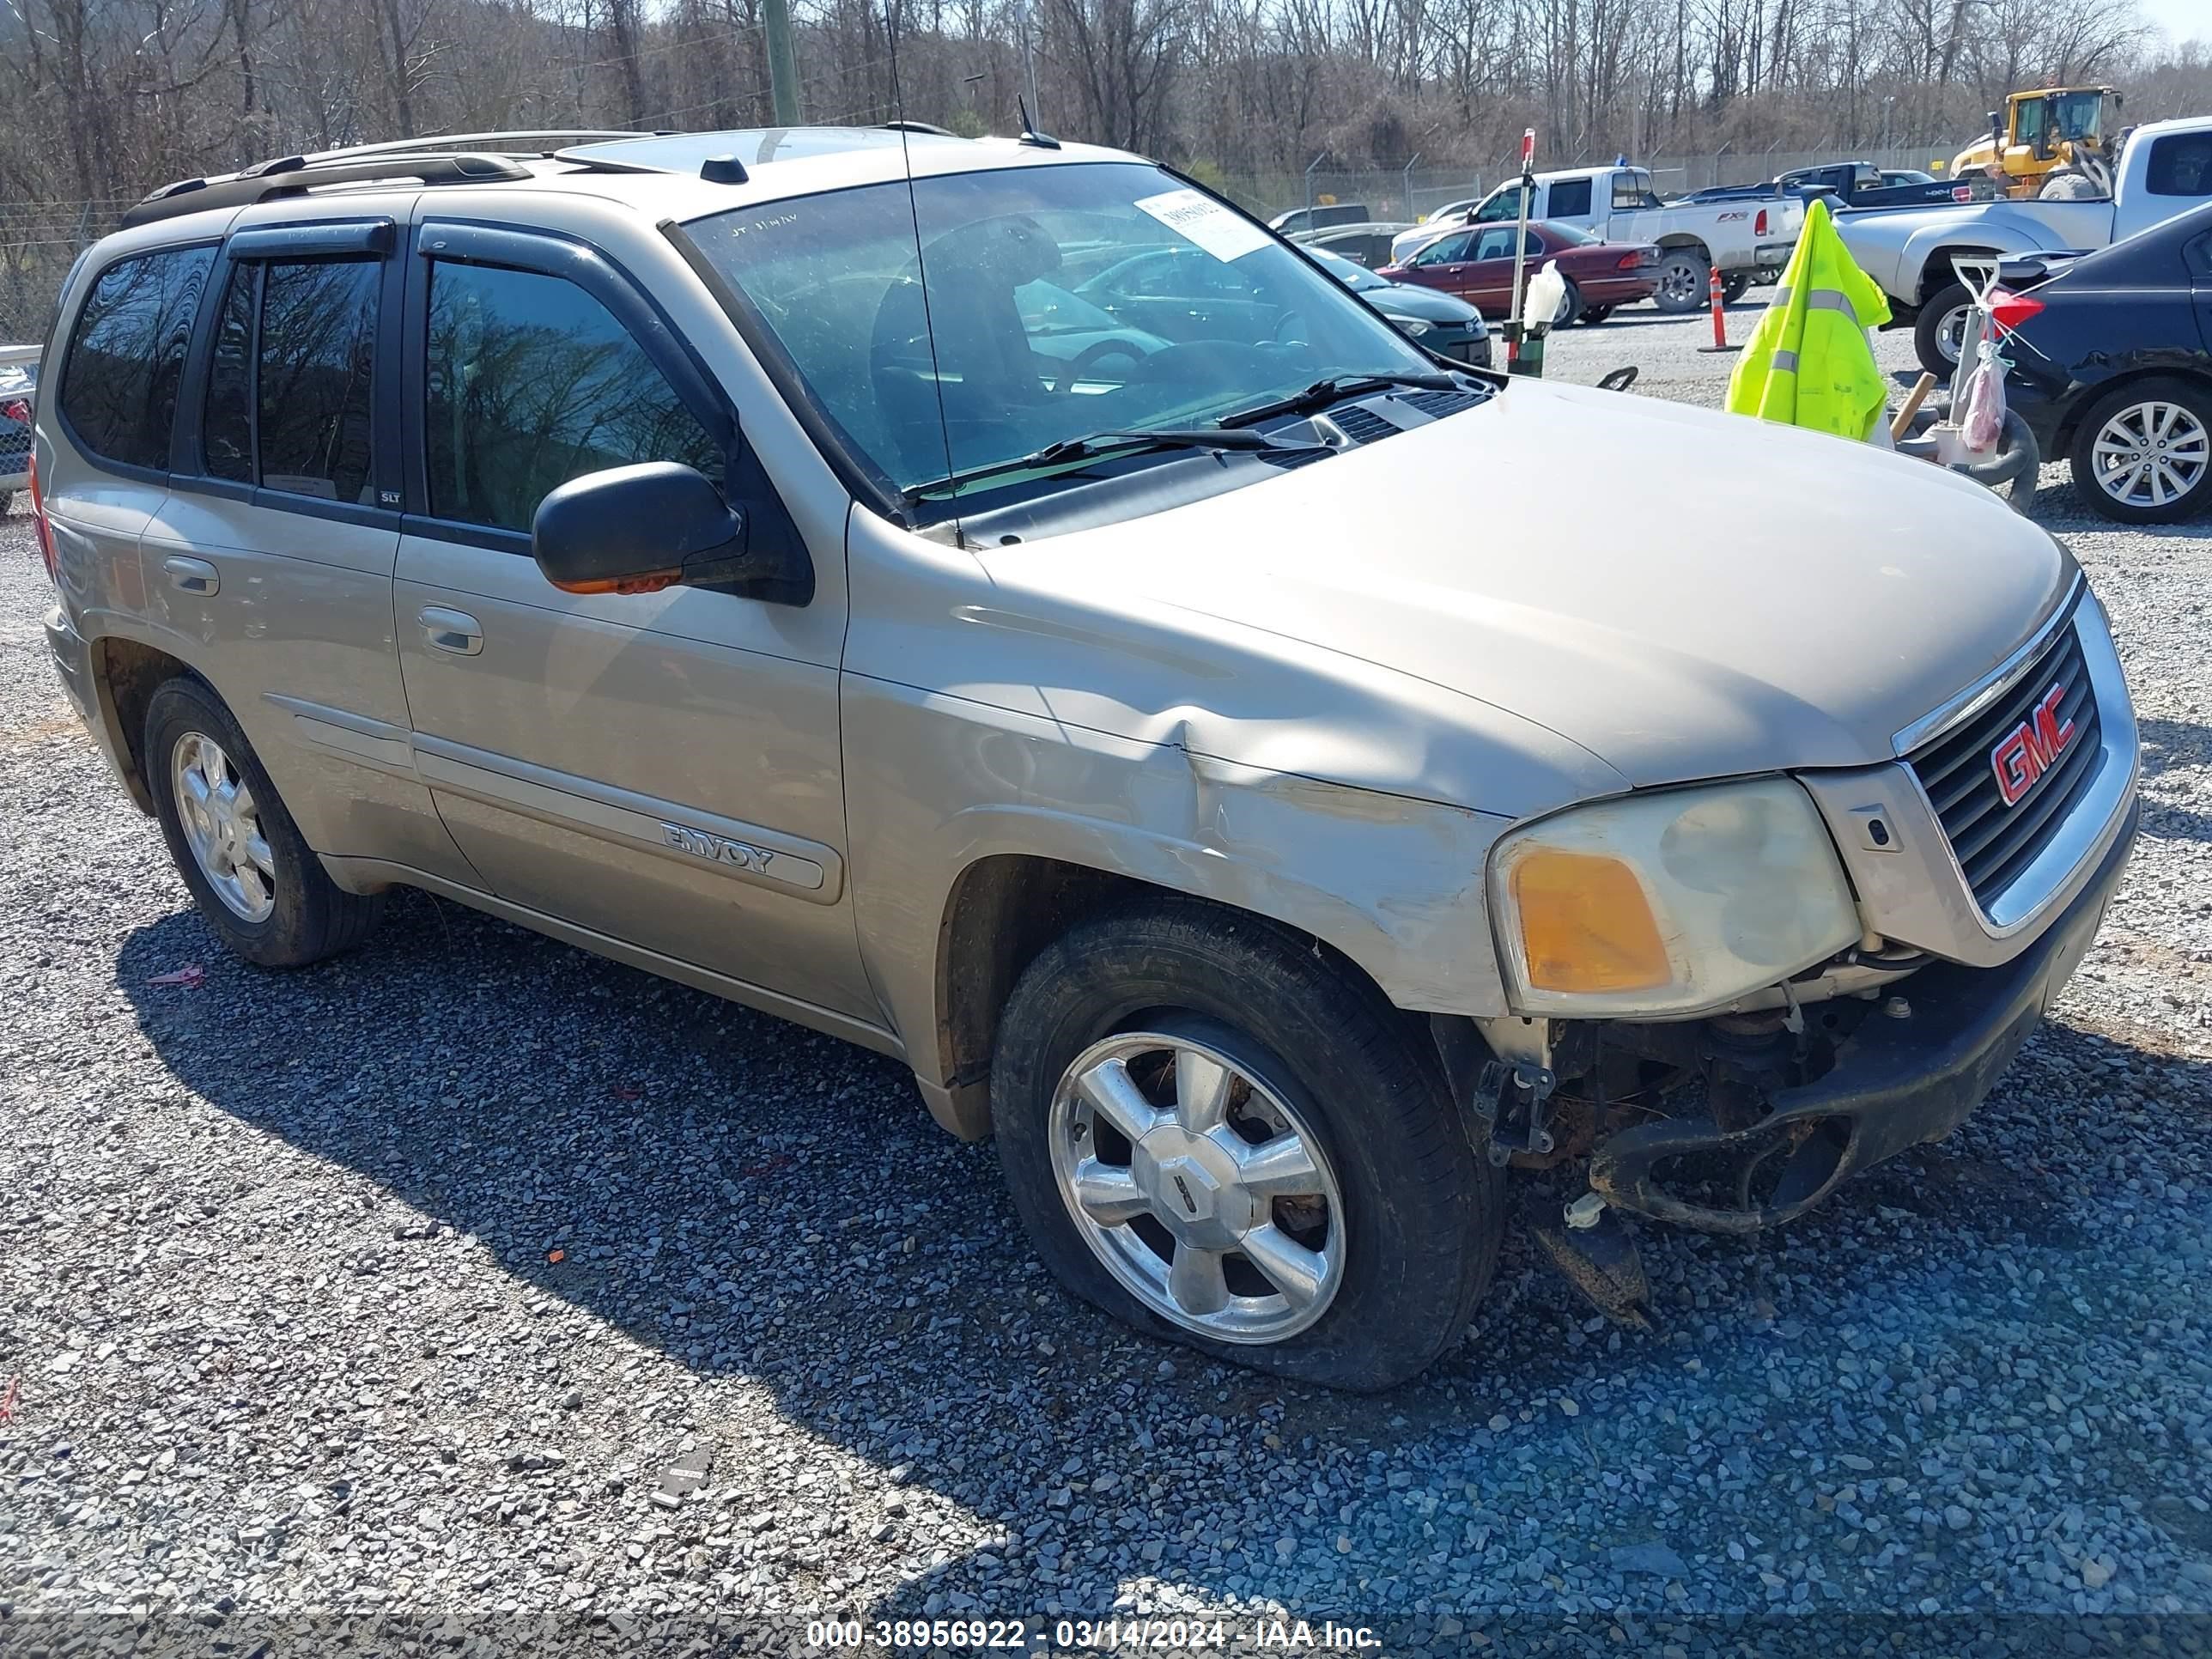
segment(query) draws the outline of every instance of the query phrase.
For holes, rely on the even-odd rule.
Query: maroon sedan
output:
[[[1545,263],[1555,264],[1569,285],[1559,321],[1601,322],[1614,307],[1650,297],[1656,285],[1660,251],[1653,246],[1603,242],[1580,229],[1549,222],[1532,222],[1528,228],[1527,270],[1530,274]],[[1384,267],[1378,274],[1391,281],[1436,289],[1455,295],[1495,318],[1510,311],[1517,226],[1491,222],[1450,232],[1425,245],[1401,264]]]

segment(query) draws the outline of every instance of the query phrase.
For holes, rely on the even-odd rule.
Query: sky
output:
[[[2144,11],[2151,21],[2163,28],[2169,37],[2178,41],[2193,38],[2212,41],[2212,0],[2142,0]]]

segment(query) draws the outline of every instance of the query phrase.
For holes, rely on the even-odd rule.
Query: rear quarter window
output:
[[[121,259],[101,272],[76,318],[67,349],[58,406],[75,439],[97,459],[166,471],[178,391],[198,303],[216,254],[212,245],[156,252]]]
[[[1564,218],[1586,216],[1590,214],[1593,197],[1592,179],[1585,179],[1554,181],[1550,186],[1547,216]]]
[[[2161,137],[2152,143],[2146,164],[2145,190],[2152,195],[2198,198],[2212,196],[2212,134],[2185,133]]]

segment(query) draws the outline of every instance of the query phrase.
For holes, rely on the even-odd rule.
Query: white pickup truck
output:
[[[1732,301],[1754,282],[1771,282],[1787,263],[1803,224],[1802,198],[1786,193],[1703,202],[1662,200],[1656,192],[1648,169],[1617,164],[1537,173],[1529,217],[1581,228],[1608,241],[1656,245],[1662,255],[1654,302],[1668,312],[1691,312],[1707,303],[1711,268],[1721,268],[1727,297]],[[1459,224],[1514,220],[1520,213],[1518,179],[1500,185],[1467,214],[1448,220],[1438,217],[1401,234],[1393,243],[1392,259],[1400,264],[1429,240]]]
[[[1914,325],[1918,358],[1928,371],[1947,376],[1954,366],[1971,299],[1954,267],[1957,259],[2094,250],[2139,233],[2212,199],[2212,116],[2146,124],[2131,133],[2121,151],[2108,194],[2087,199],[1997,200],[1977,205],[1849,210],[1837,217],[1843,240],[1859,266],[1882,287],[1893,304],[1892,326]]]

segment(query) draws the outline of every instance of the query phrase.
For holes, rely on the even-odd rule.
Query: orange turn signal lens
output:
[[[1611,857],[1537,847],[1524,853],[1510,867],[1510,885],[1522,935],[1529,988],[1571,994],[1632,991],[1664,987],[1674,973],[1641,884],[1631,867]]]
[[[620,595],[646,594],[661,591],[682,580],[683,572],[679,568],[622,578],[553,581],[553,585],[561,590],[574,594],[586,595],[611,593]]]

